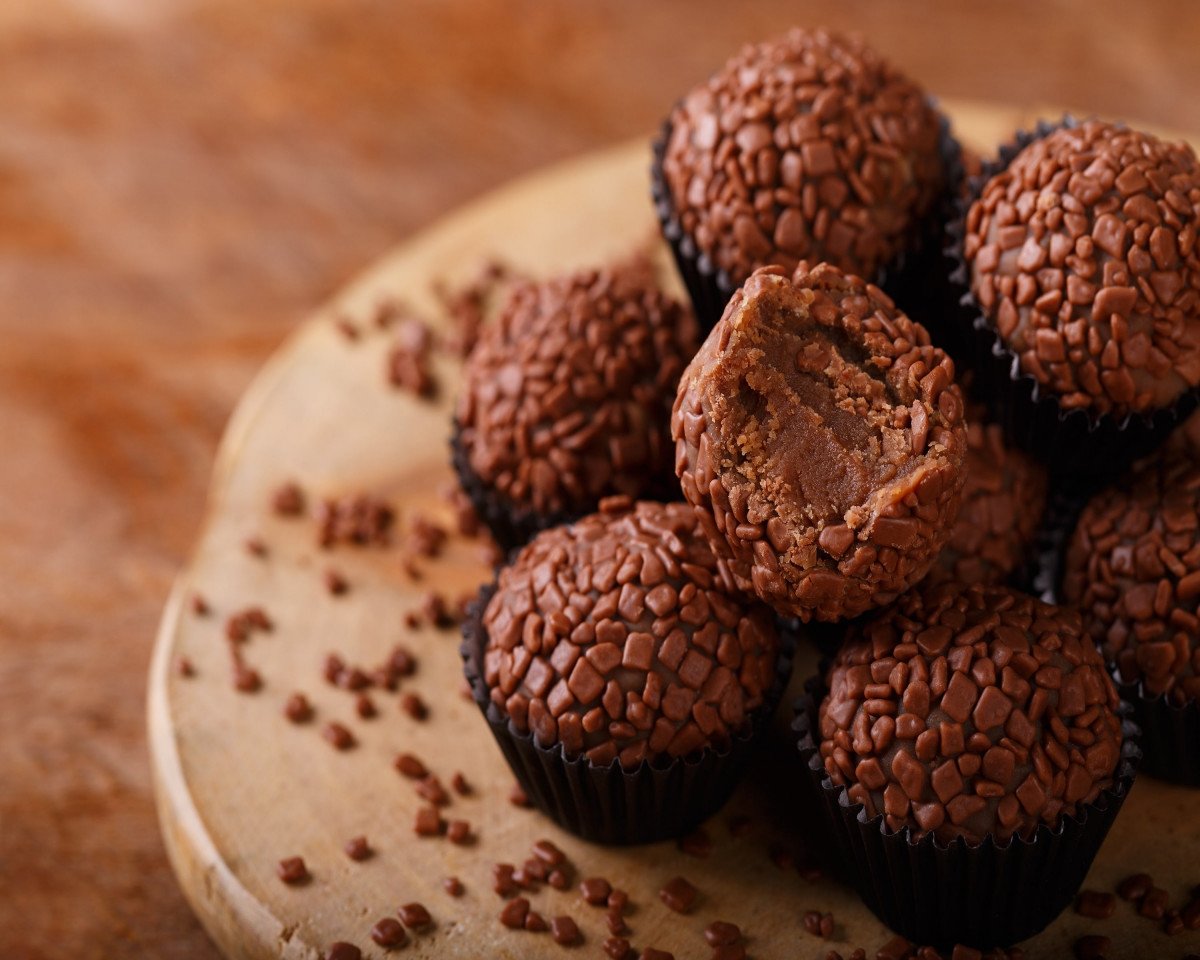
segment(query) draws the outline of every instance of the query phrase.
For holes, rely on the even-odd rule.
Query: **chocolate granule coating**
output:
[[[1081,609],[1086,630],[1118,672],[1121,682],[1140,683],[1146,696],[1166,695],[1177,706],[1200,697],[1200,460],[1182,444],[1170,444],[1167,449],[1137,465],[1125,482],[1098,493],[1083,510],[1068,547],[1063,580],[1063,598]]]
[[[954,362],[931,344],[927,331],[898,310],[882,291],[825,263],[810,270],[803,263],[791,280],[777,267],[757,271],[738,292],[682,377],[672,419],[677,471],[685,497],[693,506],[739,589],[752,591],[781,613],[827,621],[851,617],[890,601],[924,576],[948,537],[958,509],[966,447],[962,397],[954,381]]]
[[[1029,560],[1047,502],[1048,481],[1045,469],[1025,453],[1006,444],[999,424],[985,422],[983,409],[968,404],[967,417],[965,481],[962,492],[960,509],[947,542],[930,572],[929,578],[991,585],[1003,583]]]
[[[932,832],[943,844],[961,836],[974,845],[989,834],[1002,843],[1017,834],[1028,838],[1040,823],[1055,828],[1061,815],[1073,815],[1112,784],[1123,745],[1116,690],[1076,611],[1046,604],[1010,588],[944,583],[911,591],[885,611],[852,626],[828,673],[826,695],[819,709],[820,755],[833,784],[847,787],[850,801],[864,804],[868,817],[882,815],[889,830],[911,829],[914,840]]]
[[[1018,356],[1021,370],[1051,390],[1063,408],[1120,416],[1168,407],[1200,382],[1200,165],[1189,145],[1163,142],[1146,133],[1095,120],[1057,129],[1032,142],[985,185],[967,213],[963,251],[969,269],[971,292],[1005,344]]]
[[[557,515],[577,516],[593,510],[604,495],[658,493],[670,475],[669,410],[678,376],[698,345],[698,330],[689,308],[659,290],[649,263],[638,261],[515,286],[495,322],[486,328],[464,367],[463,386],[456,409],[457,439],[467,466],[481,484],[513,509],[530,511],[546,525]],[[484,517],[490,512],[477,504]]]
[[[745,47],[713,77],[687,95],[670,116],[671,130],[662,164],[678,221],[700,250],[736,286],[762,265],[781,264],[792,270],[800,260],[826,260],[856,274],[872,277],[911,243],[919,220],[931,209],[947,178],[939,148],[940,118],[922,90],[859,40],[827,32],[795,29],[777,40]]]
[[[716,559],[698,527],[693,510],[685,504],[630,503],[622,497],[603,503],[602,512],[538,535],[498,576],[497,589],[481,618],[488,637],[483,669],[492,701],[505,712],[518,732],[531,731],[541,748],[561,744],[568,759],[582,755],[600,766],[618,760],[626,770],[648,761],[689,756],[707,747],[726,748],[733,736],[746,730],[773,682],[780,645],[771,611],[730,592],[721,580]]]

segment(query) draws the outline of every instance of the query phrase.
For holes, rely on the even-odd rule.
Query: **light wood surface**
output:
[[[457,370],[452,360],[438,359],[438,401],[421,401],[387,387],[382,373],[389,336],[375,331],[352,343],[336,332],[334,317],[348,316],[365,328],[381,298],[399,297],[433,320],[439,316],[430,281],[467,279],[484,259],[497,255],[533,275],[598,262],[649,242],[655,230],[646,190],[647,146],[639,140],[539,174],[464,209],[390,255],[300,328],[263,370],[238,407],[218,453],[204,528],[164,614],[151,672],[148,714],[158,808],[168,852],[189,902],[220,949],[229,957],[314,957],[332,940],[350,940],[377,957],[369,927],[405,901],[420,900],[433,912],[437,927],[408,946],[406,957],[557,957],[562,951],[547,936],[507,931],[496,919],[502,902],[491,890],[491,864],[524,861],[534,840],[547,836],[569,853],[581,876],[602,875],[628,890],[637,909],[630,919],[635,945],[670,949],[680,958],[707,954],[700,932],[709,921],[722,918],[741,925],[756,958],[823,956],[827,949],[877,948],[890,936],[845,887],[774,867],[767,854],[774,844],[798,850],[817,846],[790,789],[795,764],[782,710],[778,732],[742,790],[708,826],[715,850],[700,860],[667,843],[627,850],[600,849],[565,835],[539,814],[509,806],[510,774],[474,704],[460,697],[456,631],[406,630],[402,617],[431,587],[457,598],[487,576],[476,543],[456,537],[417,583],[402,573],[396,549],[342,547],[319,551],[312,522],[272,516],[269,494],[290,478],[318,496],[369,490],[397,506],[401,531],[415,511],[448,519],[446,438]],[[1200,879],[1200,819],[1192,792],[1145,779],[1138,783],[1087,884],[1106,891],[1131,870],[1149,870],[1177,901]],[[357,663],[376,664],[398,639],[418,653],[420,670],[402,689],[415,690],[432,706],[429,720],[419,724],[397,710],[395,695],[375,693],[379,718],[355,718],[352,696],[323,682],[321,660],[332,650]],[[390,764],[401,750],[418,754],[446,783],[460,769],[477,788],[473,797],[455,798],[446,816],[469,819],[479,838],[470,848],[413,836],[411,825],[419,800]],[[1180,955],[1200,948],[1197,932],[1170,939],[1122,903],[1113,919],[1100,924],[1069,914],[1025,947],[1029,958],[1064,956],[1085,929],[1113,937],[1117,956]],[[245,658],[265,679],[261,692],[235,693],[222,630],[225,617],[253,603],[264,607],[276,626],[245,645]],[[963,104],[950,107],[962,137],[984,150],[1025,118],[1020,113]],[[545,916],[568,913],[580,920],[589,956],[605,938],[603,912],[582,904],[576,893],[544,890],[531,898]],[[686,875],[702,893],[693,915],[679,918],[660,903],[655,891],[676,873]],[[307,693],[317,708],[314,722],[296,727],[281,717],[282,703],[294,689]],[[288,888],[274,876],[277,861],[302,854],[314,875],[310,885]],[[832,943],[805,934],[800,917],[806,910],[832,911],[838,925]],[[319,728],[331,718],[344,722],[360,740],[355,750],[336,752],[320,737]],[[332,563],[349,576],[351,593],[334,599],[321,586],[321,572]],[[378,855],[355,864],[340,851],[343,841],[366,833]],[[754,818],[749,836],[731,838],[726,819],[737,813]],[[441,879],[460,876],[468,893],[456,901],[441,891]],[[193,615],[187,601],[198,590],[213,608],[208,618]],[[797,682],[810,674],[816,655],[808,649],[797,660]],[[257,536],[270,548],[267,559],[251,556],[242,545]],[[180,656],[192,661],[196,674],[185,678],[176,670]]]

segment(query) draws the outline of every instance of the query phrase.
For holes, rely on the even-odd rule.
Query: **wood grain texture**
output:
[[[156,828],[143,728],[143,680],[163,599],[196,534],[217,440],[238,395],[297,318],[339,288],[354,271],[431,218],[527,170],[649,130],[673,98],[724,59],[737,44],[803,21],[857,29],[939,95],[1056,103],[1200,130],[1200,102],[1193,92],[1200,65],[1200,7],[1179,0],[972,4],[941,0],[897,4],[882,0],[767,0],[749,5],[706,0],[607,0],[602,4],[507,0],[6,0],[0,10],[0,441],[0,702],[0,947],[13,957],[215,958],[171,877]]]
[[[346,316],[365,330],[379,301],[400,297],[420,313],[439,317],[430,281],[465,282],[482,260],[500,254],[519,270],[536,275],[600,262],[646,243],[656,228],[645,190],[648,147],[640,141],[542,173],[462,211],[392,254],[307,323],[269,364],[239,406],[219,453],[205,528],[166,613],[151,674],[149,717],[160,810],[171,856],[189,900],[222,951],[237,958],[316,957],[333,940],[351,940],[370,952],[369,927],[406,899],[424,902],[439,921],[434,933],[417,938],[405,955],[437,957],[559,957],[562,951],[547,936],[508,932],[496,920],[502,901],[491,892],[491,864],[523,861],[535,840],[547,836],[568,852],[582,875],[602,875],[632,895],[634,942],[687,956],[703,953],[701,930],[715,918],[740,924],[756,957],[823,956],[825,949],[877,948],[890,936],[845,886],[807,880],[770,864],[772,846],[816,855],[821,841],[798,805],[786,705],[769,748],[727,809],[706,826],[717,847],[708,859],[689,858],[671,842],[620,851],[579,842],[536,813],[514,810],[505,801],[513,779],[474,704],[457,696],[461,671],[455,630],[405,630],[401,621],[431,587],[452,598],[472,589],[487,575],[471,542],[459,538],[414,581],[402,573],[396,549],[317,549],[312,521],[278,519],[269,510],[271,491],[294,478],[320,496],[368,490],[397,505],[401,526],[417,512],[450,520],[439,491],[452,480],[445,452],[457,369],[442,357],[437,402],[421,401],[387,387],[382,373],[390,337],[376,331],[350,343],[337,332],[333,319]],[[1110,889],[1137,863],[1179,897],[1193,885],[1200,833],[1192,792],[1146,779],[1139,783],[1088,881],[1096,889]],[[395,640],[404,638],[421,660],[418,675],[406,684],[433,706],[424,724],[398,715],[394,696],[376,695],[383,716],[363,721],[353,717],[353,695],[329,687],[321,677],[322,657],[333,649],[354,663],[375,663]],[[479,836],[470,849],[413,836],[412,821],[422,801],[390,765],[397,751],[419,755],[445,783],[460,769],[477,788],[474,797],[454,800],[445,816],[467,818]],[[246,660],[263,674],[265,688],[254,696],[235,693],[222,633],[225,617],[251,603],[263,604],[277,627],[246,645]],[[1141,949],[1186,951],[1200,947],[1200,932],[1171,940],[1126,908],[1102,927],[1122,957]],[[530,898],[545,916],[568,912],[580,921],[592,956],[606,935],[602,912],[583,905],[575,892],[545,891]],[[1015,125],[1020,113],[950,105],[960,134],[979,148]],[[1079,933],[1097,926],[1069,914],[1024,947],[1030,960],[1064,956]],[[695,915],[680,919],[658,902],[657,889],[675,874],[687,875],[702,893]],[[282,702],[294,690],[304,691],[318,707],[315,723],[292,727],[281,718]],[[304,888],[285,887],[273,874],[278,859],[303,855],[315,878]],[[838,920],[834,942],[823,943],[802,931],[805,910],[831,911]],[[348,724],[361,741],[354,750],[336,753],[318,734],[329,718]],[[321,588],[320,572],[331,563],[346,570],[353,586],[349,597],[333,598]],[[340,845],[355,834],[367,834],[380,853],[365,865],[348,862]],[[730,839],[726,820],[734,813],[751,816],[755,828],[746,839]],[[798,659],[793,694],[815,667],[816,650],[806,645]],[[439,884],[448,875],[459,875],[469,891],[461,901],[448,898]],[[194,591],[206,597],[214,613],[197,618],[185,604]],[[253,557],[242,547],[247,537],[261,537],[271,550],[267,559]],[[173,669],[183,655],[198,673],[187,679]]]

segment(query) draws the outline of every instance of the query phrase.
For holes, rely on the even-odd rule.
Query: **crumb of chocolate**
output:
[[[440,807],[449,805],[451,798],[439,779],[436,775],[430,774],[416,782],[416,792],[421,798],[434,805]]]
[[[472,792],[472,788],[462,772],[455,772],[451,780],[451,787],[459,796],[469,796]]]
[[[254,669],[240,663],[236,663],[234,670],[234,686],[237,691],[243,693],[254,693],[260,690],[263,684],[260,674]]]
[[[298,885],[308,882],[311,876],[302,857],[296,856],[280,860],[277,865],[276,872],[280,880],[289,885]]]
[[[304,694],[299,692],[294,692],[288,698],[284,706],[284,715],[290,722],[298,724],[308,722],[312,717],[314,712],[310,702]]]
[[[273,512],[277,515],[283,517],[296,517],[304,514],[306,507],[306,498],[304,492],[297,483],[289,481],[278,487],[271,496],[271,504]]]
[[[326,548],[339,544],[385,546],[390,543],[390,536],[395,517],[394,509],[383,500],[364,494],[355,494],[333,499],[325,499],[320,503],[316,512],[319,545]]]
[[[457,898],[462,896],[465,891],[465,887],[459,878],[453,876],[445,878],[442,882],[442,886],[445,893],[450,896]]]
[[[191,594],[190,605],[193,614],[198,617],[203,617],[208,615],[210,611],[209,605],[205,598],[199,592]]]
[[[373,855],[373,851],[368,842],[365,836],[360,835],[347,840],[343,846],[343,850],[347,857],[354,861],[362,861],[368,859]]]
[[[499,915],[500,922],[511,929],[523,929],[530,905],[529,899],[522,897],[515,897],[505,903]]]
[[[437,807],[432,805],[427,805],[419,808],[416,814],[414,824],[414,831],[418,836],[425,837],[440,836],[443,832],[445,825]]]
[[[421,930],[430,926],[433,922],[431,915],[425,906],[418,902],[412,902],[398,907],[397,914],[405,926],[410,930]]]
[[[676,876],[667,882],[659,891],[659,897],[668,908],[676,912],[685,914],[691,911],[697,897],[697,890],[687,879],[681,876]]]
[[[1106,919],[1112,916],[1116,907],[1116,900],[1113,894],[1089,890],[1082,890],[1077,896],[1075,902],[1075,912],[1083,916],[1093,919]]]
[[[358,716],[362,719],[371,719],[377,715],[377,711],[374,703],[370,697],[365,693],[361,693],[356,697],[355,704],[355,709]]]
[[[195,668],[191,660],[185,656],[180,656],[176,662],[176,668],[179,675],[185,678],[192,678],[195,674]]]
[[[398,772],[410,779],[419,780],[423,779],[429,775],[429,771],[421,760],[411,753],[401,753],[395,758],[394,765]]]
[[[475,838],[468,821],[458,819],[449,821],[446,833],[447,839],[452,843],[459,845],[468,845],[474,842]]]
[[[380,946],[389,949],[403,946],[407,943],[408,937],[407,933],[399,921],[391,917],[386,917],[379,920],[373,927],[371,931],[372,940]]]
[[[336,749],[340,751],[344,751],[353,748],[356,744],[356,740],[351,731],[339,722],[331,721],[322,728],[322,737]]]
[[[428,715],[428,709],[423,700],[415,693],[410,692],[402,695],[400,699],[400,709],[413,719],[418,721],[422,721],[426,719]]]
[[[545,919],[540,913],[530,910],[525,919],[524,926],[525,930],[531,932],[545,932],[549,927]]]
[[[557,944],[565,946],[575,945],[581,941],[581,935],[577,924],[570,916],[563,916],[553,917],[550,926],[553,939]]]
[[[818,911],[807,911],[803,916],[802,921],[804,928],[809,934],[826,939],[832,936],[834,925],[832,914],[828,913],[823,914]]]
[[[342,574],[333,568],[329,568],[324,571],[323,576],[323,582],[326,589],[332,596],[341,596],[346,594],[349,590],[349,582]]]

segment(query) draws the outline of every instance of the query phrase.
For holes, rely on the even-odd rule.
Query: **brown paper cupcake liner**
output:
[[[644,762],[628,772],[616,761],[606,767],[594,764],[585,757],[570,760],[560,744],[548,749],[538,745],[532,733],[521,733],[489,698],[483,667],[483,656],[487,640],[481,617],[496,588],[494,583],[484,586],[466,612],[461,649],[465,677],[493,735],[523,791],[540,810],[564,828],[588,841],[610,845],[632,845],[679,837],[690,832],[724,805],[737,785],[761,731],[769,724],[789,679],[795,640],[783,630],[776,676],[762,706],[754,712],[748,730],[733,738],[727,750],[707,748],[695,756],[656,763]]]
[[[1140,765],[1142,772],[1159,779],[1186,786],[1200,787],[1200,707],[1194,699],[1181,706],[1174,704],[1164,695],[1151,696],[1145,691],[1141,682],[1127,683],[1121,681],[1114,670],[1113,675],[1122,699],[1132,704],[1133,718],[1141,729],[1141,746],[1144,755]]]
[[[947,283],[945,224],[955,212],[954,198],[960,193],[964,175],[961,146],[952,133],[948,117],[939,113],[939,148],[947,174],[946,186],[914,235],[912,245],[868,280],[885,290],[912,318],[920,320],[931,311],[940,310],[953,293]],[[662,234],[671,250],[678,269],[690,296],[698,323],[705,334],[717,323],[738,285],[701,250],[679,222],[662,166],[673,125],[668,116],[652,145],[651,194]]]
[[[957,943],[983,950],[1008,947],[1043,930],[1071,903],[1131,788],[1140,754],[1138,726],[1123,718],[1124,743],[1114,784],[1076,817],[1064,816],[1056,828],[1040,825],[1028,840],[1016,836],[1004,844],[990,835],[974,847],[961,838],[941,846],[931,834],[913,841],[910,830],[887,832],[882,816],[867,818],[864,807],[849,800],[847,789],[833,784],[820,761],[817,715],[824,688],[820,673],[806,684],[806,694],[796,704],[795,731],[807,781],[825,811],[841,865],[869,909],[886,925],[911,941],[948,949]],[[1130,705],[1122,703],[1122,714],[1125,718]]]
[[[1031,143],[1059,129],[1077,127],[1078,121],[1069,115],[1055,123],[1040,121],[1032,131],[1019,131],[1011,142],[1000,147],[996,159],[983,162],[982,173],[969,179],[966,192],[957,199],[957,214],[947,228],[949,243],[944,252],[951,270],[948,281],[954,293],[953,308],[931,317],[933,339],[949,351],[957,363],[975,373],[977,394],[989,404],[992,416],[1001,424],[1009,441],[1039,459],[1054,477],[1070,481],[1081,491],[1093,490],[1124,470],[1132,461],[1152,452],[1181,421],[1197,408],[1200,391],[1188,391],[1173,406],[1144,414],[1130,413],[1120,418],[1082,409],[1062,410],[1057,397],[1031,375],[1021,372],[1019,356],[1007,347],[971,292],[969,268],[963,252],[966,216],[988,180],[1008,167],[1017,154]]]

